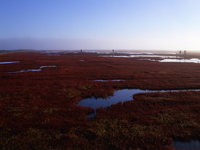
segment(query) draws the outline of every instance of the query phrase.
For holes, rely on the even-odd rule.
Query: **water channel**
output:
[[[96,113],[96,109],[100,107],[106,108],[107,107],[113,105],[111,104],[116,104],[121,101],[123,103],[124,101],[128,101],[133,100],[133,95],[136,94],[140,93],[157,92],[172,92],[189,91],[200,91],[198,90],[193,89],[183,90],[150,90],[132,89],[123,89],[119,90],[115,90],[113,95],[106,98],[96,98],[93,96],[90,98],[86,98],[81,100],[77,105],[79,106],[90,107],[94,108],[95,112],[94,113],[89,115],[88,117],[94,117],[94,116]],[[107,81],[105,80],[104,80],[102,81]]]
[[[106,98],[96,98],[93,96],[90,98],[86,98],[81,100],[77,105],[80,106],[88,107],[89,106],[94,108],[95,112],[86,116],[92,119],[96,113],[96,109],[100,107],[106,108],[107,107],[113,105],[111,104],[116,104],[121,101],[123,105],[123,102],[133,100],[133,95],[136,94],[141,93],[158,92],[172,92],[189,91],[200,91],[199,89],[178,90],[150,90],[132,89],[123,89],[119,90],[115,90],[113,95]],[[200,149],[200,141],[198,140],[192,140],[189,142],[176,141],[174,140],[172,144],[175,148],[180,149]]]
[[[19,73],[26,72],[37,71],[41,71],[43,69],[41,68],[52,67],[58,67],[55,65],[51,65],[47,66],[41,66],[40,68],[32,69],[24,69],[19,71],[15,71],[9,72],[7,73]]]
[[[21,61],[8,61],[6,62],[0,62],[0,64],[8,64],[15,63],[19,63]]]

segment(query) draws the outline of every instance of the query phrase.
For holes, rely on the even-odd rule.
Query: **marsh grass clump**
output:
[[[168,147],[169,149],[173,138],[177,138],[182,139],[189,140],[193,138],[199,138],[199,115],[198,110],[195,114],[193,107],[199,105],[200,102],[198,98],[199,92],[192,92],[194,91],[186,93],[178,92],[170,93],[172,92],[164,93],[148,93],[136,94],[133,101],[128,101],[123,104],[117,104],[110,107],[106,109],[102,109],[96,116],[96,118],[106,118],[110,119],[115,118],[124,119],[128,122],[126,127],[129,127],[129,131],[133,136],[137,143],[141,140],[145,141],[143,147],[150,149],[155,148],[155,145],[160,148]],[[161,101],[159,97],[165,97],[165,101]],[[148,140],[155,144],[151,145],[150,142],[148,145]],[[156,139],[160,142],[154,141]],[[164,143],[166,144],[164,147]],[[166,143],[164,142],[169,141]],[[159,136],[160,140],[158,138]]]
[[[57,112],[58,110],[58,108],[48,108],[43,111],[42,112],[42,113],[49,114],[53,114]]]

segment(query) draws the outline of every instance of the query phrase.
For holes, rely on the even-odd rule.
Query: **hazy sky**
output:
[[[143,49],[152,50],[200,50],[200,0],[0,0],[0,49],[44,49],[57,50],[102,49],[126,49],[139,50]]]

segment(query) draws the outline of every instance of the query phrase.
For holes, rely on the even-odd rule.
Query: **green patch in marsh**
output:
[[[156,117],[155,116],[155,121],[159,122],[160,123],[168,123],[172,124],[175,123],[175,118],[171,117],[169,114],[165,113],[158,113]]]
[[[90,85],[79,85],[79,88],[83,90],[91,89],[92,87],[91,83]]]
[[[170,147],[171,145],[172,140],[171,139],[167,134],[166,130],[165,130],[161,127],[149,125],[132,124],[126,120],[120,120],[116,119],[112,120],[104,119],[96,119],[92,121],[92,128],[77,128],[73,130],[73,134],[78,135],[76,136],[81,136],[82,139],[90,141],[90,143],[96,147],[98,147],[101,149],[135,149],[139,147],[142,149],[151,149],[156,145],[151,145],[151,143],[155,143],[160,146],[166,147]]]
[[[165,70],[158,72],[158,74],[168,74],[172,72],[171,70]]]
[[[16,135],[12,135],[12,136],[8,138],[2,139],[1,144],[2,142],[2,147],[5,149],[30,149],[30,147],[34,149],[45,149],[49,148],[46,141],[49,141],[52,137],[50,136],[42,130],[31,128],[29,128],[26,132]]]
[[[67,89],[68,95],[67,93],[67,98],[73,98],[81,95],[81,91],[78,91],[80,90],[73,88],[69,88],[71,89]]]

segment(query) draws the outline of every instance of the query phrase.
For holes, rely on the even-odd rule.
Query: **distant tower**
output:
[[[179,55],[181,55],[181,49],[179,52]]]
[[[82,54],[82,49],[80,51]]]
[[[114,48],[112,51],[113,55],[114,53]]]
[[[184,55],[186,55],[186,49],[184,52]]]

